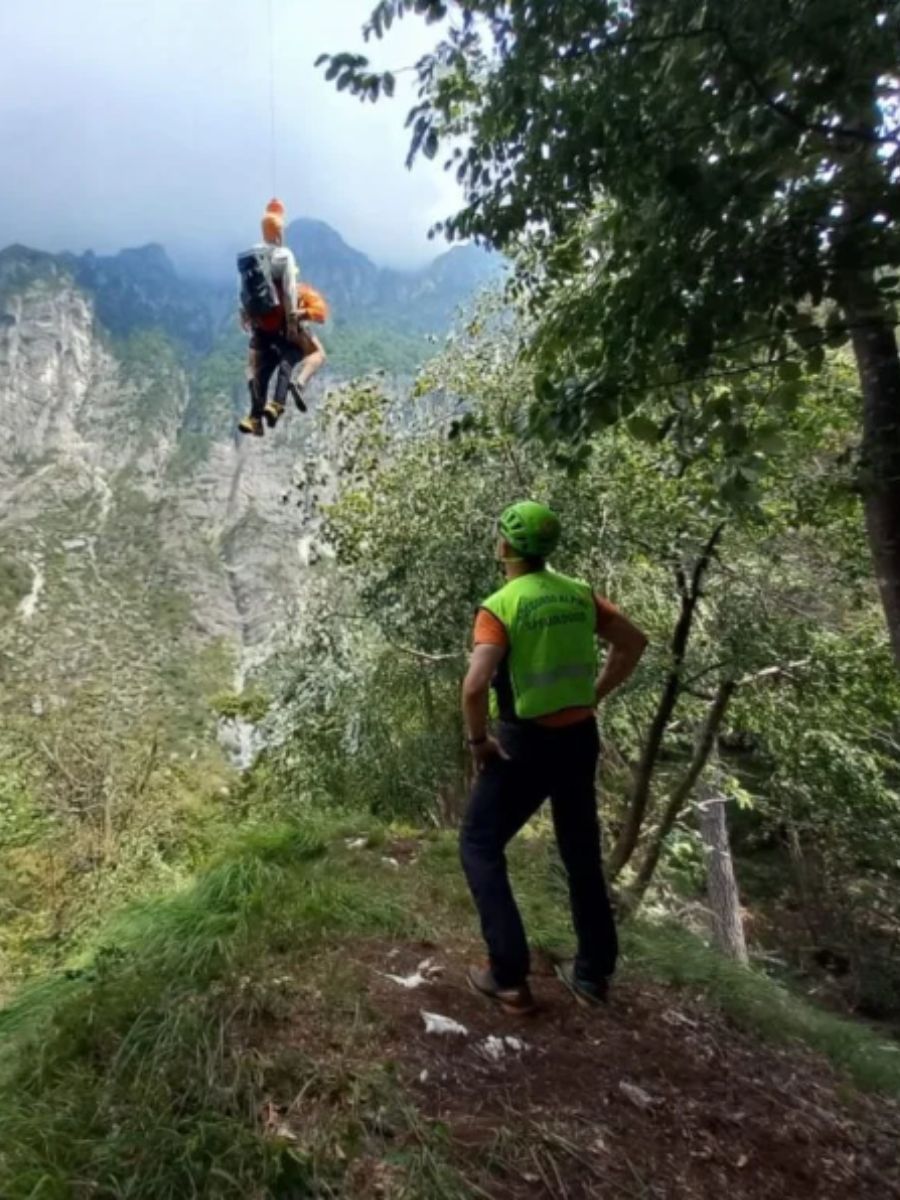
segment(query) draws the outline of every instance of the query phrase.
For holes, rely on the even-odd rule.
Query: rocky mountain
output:
[[[311,458],[325,490],[335,469],[336,449],[316,442],[312,421],[292,411],[276,434],[261,441],[239,439],[234,419],[245,404],[244,345],[232,317],[224,322],[197,282],[181,280],[161,248],[149,246],[110,257],[51,255],[15,246],[0,253],[0,408],[5,432],[0,454],[0,710],[40,714],[88,686],[106,688],[123,706],[158,703],[188,732],[209,719],[205,702],[213,692],[240,687],[265,658],[274,630],[299,615],[311,565],[318,556],[315,501],[291,488],[296,463]],[[371,313],[388,323],[408,354],[425,355],[424,328],[443,329],[469,283],[491,274],[467,250],[452,251],[427,270],[407,276],[377,268],[325,226],[297,222],[292,228],[306,275],[330,295],[337,320],[324,336],[331,352],[331,379],[359,366],[339,350],[359,340],[368,362]]]
[[[347,245],[338,233],[324,222],[302,219],[289,224],[286,239],[297,256],[303,274],[329,297],[338,320],[357,322],[375,317],[404,331],[439,332],[452,323],[456,311],[479,289],[497,280],[503,270],[502,260],[473,245],[452,247],[422,270],[405,272],[375,266],[367,256]]]

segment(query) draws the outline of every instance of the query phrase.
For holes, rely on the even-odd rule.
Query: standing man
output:
[[[498,555],[508,582],[481,605],[475,624],[473,653],[463,687],[463,712],[477,775],[461,835],[461,858],[489,952],[489,966],[469,968],[469,985],[513,1013],[530,1013],[535,1007],[528,981],[529,955],[524,927],[510,887],[504,847],[550,796],[557,845],[567,874],[577,949],[575,961],[557,964],[557,974],[583,1006],[604,1002],[617,960],[617,936],[603,873],[595,785],[600,745],[594,712],[598,703],[632,674],[648,644],[645,635],[610,603],[584,583],[549,570],[546,561],[559,542],[561,524],[552,510],[531,501],[509,507],[500,518]],[[597,637],[612,647],[598,675]],[[488,730],[489,706],[498,720],[496,738]]]

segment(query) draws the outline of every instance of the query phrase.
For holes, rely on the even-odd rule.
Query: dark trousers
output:
[[[277,403],[284,405],[293,369],[302,359],[303,351],[283,335],[254,329],[250,343],[250,372],[251,416],[261,419],[266,403],[271,379],[276,370],[280,373],[276,382],[274,398]]]
[[[577,938],[576,975],[596,982],[614,974],[618,949],[616,929],[603,874],[595,785],[600,742],[594,720],[588,720],[557,730],[525,723],[500,725],[499,740],[510,759],[492,761],[476,779],[460,838],[461,861],[479,914],[495,980],[502,987],[517,987],[529,973],[529,953],[524,927],[509,882],[504,847],[549,797],[558,849],[568,878],[573,923]]]

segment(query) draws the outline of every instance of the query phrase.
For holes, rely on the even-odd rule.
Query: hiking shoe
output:
[[[467,982],[472,990],[498,1003],[505,1012],[515,1015],[529,1015],[536,1011],[536,1005],[530,988],[527,982],[512,988],[502,988],[497,984],[490,967],[472,967],[467,970]]]
[[[599,981],[588,980],[581,978],[576,974],[574,961],[570,960],[554,963],[554,971],[557,977],[572,994],[578,1004],[586,1008],[602,1006],[608,1001],[609,987],[609,982],[606,978]]]
[[[258,437],[264,437],[264,431],[262,419],[250,416],[244,418],[238,422],[238,428],[241,433]]]
[[[267,424],[270,429],[275,427],[279,419],[285,413],[285,406],[277,401],[273,400],[266,404],[263,414]]]
[[[289,391],[295,402],[297,409],[302,413],[307,413],[307,407],[304,398],[304,392],[303,388],[295,384],[291,383],[289,386]]]

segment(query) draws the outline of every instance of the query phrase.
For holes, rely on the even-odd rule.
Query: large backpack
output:
[[[273,275],[271,246],[258,246],[238,255],[237,264],[240,280],[240,296],[242,309],[252,321],[262,320],[279,312],[282,308],[281,297]]]

